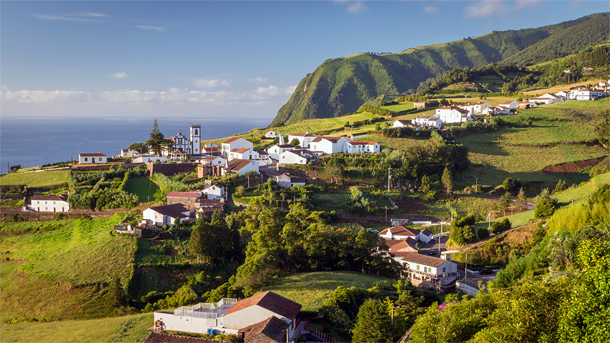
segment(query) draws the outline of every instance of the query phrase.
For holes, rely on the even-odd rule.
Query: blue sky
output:
[[[451,41],[496,31],[543,26],[610,10],[608,1],[479,0],[475,1],[371,1],[342,0],[338,1],[195,1],[175,2],[153,1],[40,1],[1,1],[1,109],[3,118],[114,117],[150,118],[161,117],[271,120],[290,96],[300,80],[325,60],[363,52],[398,52],[411,47]]]

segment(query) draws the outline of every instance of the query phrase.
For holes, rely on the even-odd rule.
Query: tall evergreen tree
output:
[[[150,134],[149,139],[146,143],[146,144],[150,146],[153,151],[157,154],[161,153],[162,146],[163,146],[165,142],[164,135],[160,132],[156,118],[154,122],[153,128]]]
[[[357,317],[357,321],[353,331],[353,342],[367,342],[371,343],[386,342],[391,342],[393,337],[392,336],[391,319],[384,305],[381,301],[374,299],[367,299],[359,309]]]
[[[448,198],[451,193],[452,187],[453,187],[451,170],[450,172],[448,166],[446,166],[443,172],[442,177],[441,179],[446,191],[447,196]]]

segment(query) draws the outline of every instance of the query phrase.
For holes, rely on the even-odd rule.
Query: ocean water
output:
[[[100,152],[110,156],[119,155],[121,150],[136,142],[145,142],[148,138],[153,126],[154,119],[119,120],[109,120],[97,118],[59,119],[3,119],[0,123],[0,165],[2,172],[6,172],[8,165],[19,165],[23,168],[43,165],[49,163],[77,160],[79,153],[91,153]],[[190,124],[200,124],[202,128],[202,140],[215,139],[226,137],[239,133],[246,132],[255,127],[265,127],[271,120],[246,120],[242,119],[221,121],[199,120],[158,119],[159,128],[166,138],[181,132],[188,137]]]

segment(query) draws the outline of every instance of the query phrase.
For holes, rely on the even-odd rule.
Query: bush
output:
[[[494,222],[491,226],[492,233],[496,234],[507,230],[512,228],[512,224],[509,219],[505,218],[502,221]]]
[[[547,218],[551,216],[559,206],[557,199],[546,197],[541,199],[536,203],[535,212],[535,218]]]

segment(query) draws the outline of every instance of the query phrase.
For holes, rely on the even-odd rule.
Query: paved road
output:
[[[468,197],[473,197],[486,199],[498,201],[500,200],[500,198],[491,196],[475,194],[457,193],[451,193],[454,195]],[[535,204],[527,201],[526,206],[527,210],[531,210],[535,209]],[[514,200],[512,200],[513,205],[518,203]]]
[[[440,249],[438,240],[432,240],[428,243],[422,248],[418,251],[421,254],[438,257],[440,257],[439,249],[440,251],[442,252],[447,250],[446,248],[446,244],[448,240],[449,236],[445,236],[441,238],[440,247]],[[430,251],[433,251],[433,254],[430,254]]]

